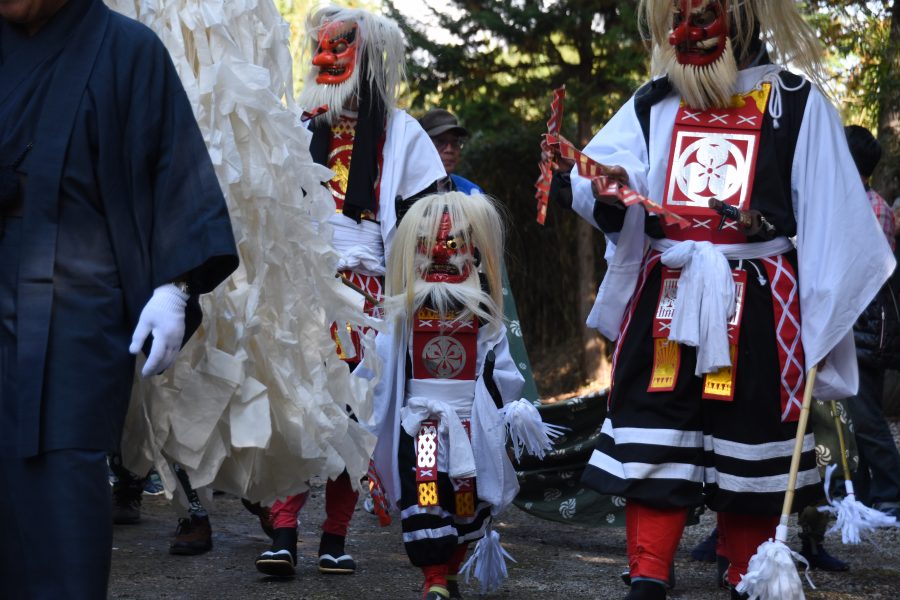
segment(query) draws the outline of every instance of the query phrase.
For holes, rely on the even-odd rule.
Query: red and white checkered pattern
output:
[[[367,292],[379,302],[383,300],[384,292],[384,286],[383,277],[359,273],[351,270],[345,270],[340,273],[349,281]],[[362,358],[362,347],[360,335],[369,331],[368,327],[361,327],[347,324],[350,336],[356,355],[352,358],[346,358],[346,354],[342,352],[339,339],[337,335],[337,323],[332,323],[330,330],[337,347],[338,354],[343,359],[352,362],[359,362]],[[368,315],[378,318],[382,317],[382,306],[374,305],[366,298],[363,305],[363,311]]]
[[[804,380],[804,354],[800,334],[800,319],[799,290],[796,277],[791,264],[780,255],[772,258],[763,258],[772,291],[773,307],[780,368],[782,418],[782,422],[792,422],[798,420],[802,403],[802,388]]]

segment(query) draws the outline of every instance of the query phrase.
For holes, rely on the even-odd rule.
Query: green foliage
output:
[[[431,20],[451,35],[451,42],[441,43],[434,38],[433,31],[409,20],[394,7],[392,0],[385,0],[385,9],[401,24],[413,49],[410,82],[413,109],[420,109],[438,102],[482,128],[495,130],[506,127],[512,122],[545,120],[550,90],[563,84],[567,85],[570,107],[579,107],[580,113],[570,112],[567,117],[567,130],[576,132],[579,115],[588,129],[597,129],[640,83],[646,71],[646,53],[637,35],[634,2],[610,0],[562,0],[554,3],[532,0],[454,0],[439,10],[426,1],[424,19]]]
[[[507,264],[530,352],[535,353],[580,338],[584,320],[578,307],[576,217],[564,208],[551,206],[546,227],[537,224],[533,185],[538,176],[540,134],[545,133],[552,90],[565,83],[568,93],[562,133],[579,145],[585,143],[645,80],[649,58],[636,29],[635,2],[611,0],[454,0],[446,3],[424,2],[417,18],[435,24],[448,33],[449,41],[439,41],[432,30],[408,19],[386,0],[386,12],[402,25],[412,51],[409,88],[414,115],[434,106],[442,106],[456,113],[474,135],[466,149],[459,173],[471,178],[508,208],[512,232]],[[595,248],[602,249],[602,235],[595,235]],[[598,258],[595,273],[603,272]]]
[[[833,73],[832,84],[837,91],[841,110],[846,121],[868,127],[877,132],[882,104],[886,98],[897,98],[900,93],[900,83],[891,74],[891,62],[885,59],[890,45],[890,14],[893,0],[872,1],[856,0],[815,0],[810,3],[815,10],[810,19],[819,32],[827,53],[828,63]]]

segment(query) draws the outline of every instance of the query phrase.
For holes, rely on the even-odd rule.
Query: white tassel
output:
[[[789,548],[785,542],[787,535],[787,524],[780,524],[776,529],[776,539],[770,539],[759,546],[757,551],[749,561],[747,573],[742,578],[736,588],[738,592],[748,594],[751,600],[805,600],[803,586],[794,561],[803,562],[808,572],[809,565],[806,559]],[[806,578],[811,587],[815,588],[807,573]]]
[[[861,534],[869,532],[881,527],[899,526],[896,517],[887,515],[873,508],[868,507],[856,499],[852,482],[845,479],[845,487],[847,494],[843,499],[837,498],[832,499],[829,493],[832,475],[837,465],[831,465],[826,469],[825,492],[828,506],[819,507],[818,511],[832,513],[837,517],[835,523],[826,531],[828,535],[840,529],[843,544],[858,544],[861,540]]]
[[[540,413],[532,403],[524,399],[521,399],[510,403],[501,409],[510,438],[516,460],[519,461],[524,451],[538,458],[543,459],[547,452],[553,448],[551,439],[560,436],[567,428],[543,422]]]
[[[479,581],[479,593],[483,595],[497,590],[504,581],[508,578],[508,574],[505,559],[516,562],[514,558],[503,549],[500,543],[500,534],[489,528],[484,537],[478,542],[472,555],[462,566],[460,572],[464,575],[466,584],[472,575]]]

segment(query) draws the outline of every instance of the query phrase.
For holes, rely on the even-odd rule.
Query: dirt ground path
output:
[[[419,597],[420,573],[409,565],[400,542],[399,523],[381,529],[375,518],[362,510],[360,501],[353,521],[347,549],[358,561],[358,572],[351,576],[321,576],[316,569],[317,530],[323,516],[322,486],[314,486],[310,500],[302,512],[297,577],[292,580],[270,580],[254,570],[254,557],[269,545],[255,518],[244,510],[237,498],[219,495],[210,507],[214,546],[210,553],[193,557],[168,555],[168,543],[176,522],[176,514],[163,497],[145,497],[141,524],[115,527],[110,597],[115,599],[354,600],[414,600]],[[501,590],[488,597],[500,600],[541,600],[622,599],[628,592],[618,577],[624,565],[624,529],[596,529],[561,525],[530,516],[512,506],[495,524],[505,547],[518,562],[509,564],[510,578]],[[834,574],[812,571],[816,590],[808,589],[808,600],[894,600],[900,598],[900,528],[878,532],[870,542],[857,546],[841,546],[839,538],[830,540],[828,549],[851,564],[851,572]],[[715,565],[691,561],[688,551],[710,531],[715,517],[708,513],[701,517],[701,524],[687,529],[679,548],[676,567],[677,585],[669,597],[676,600],[727,600],[727,593],[714,587]],[[469,599],[478,598],[476,583],[463,584],[463,595]],[[797,548],[796,529],[793,525],[791,544]]]

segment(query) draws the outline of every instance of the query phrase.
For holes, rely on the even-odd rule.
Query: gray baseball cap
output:
[[[462,137],[468,137],[469,133],[464,127],[460,126],[456,117],[451,113],[444,109],[437,108],[428,111],[419,121],[422,127],[430,137],[436,137],[448,131],[452,131]]]

